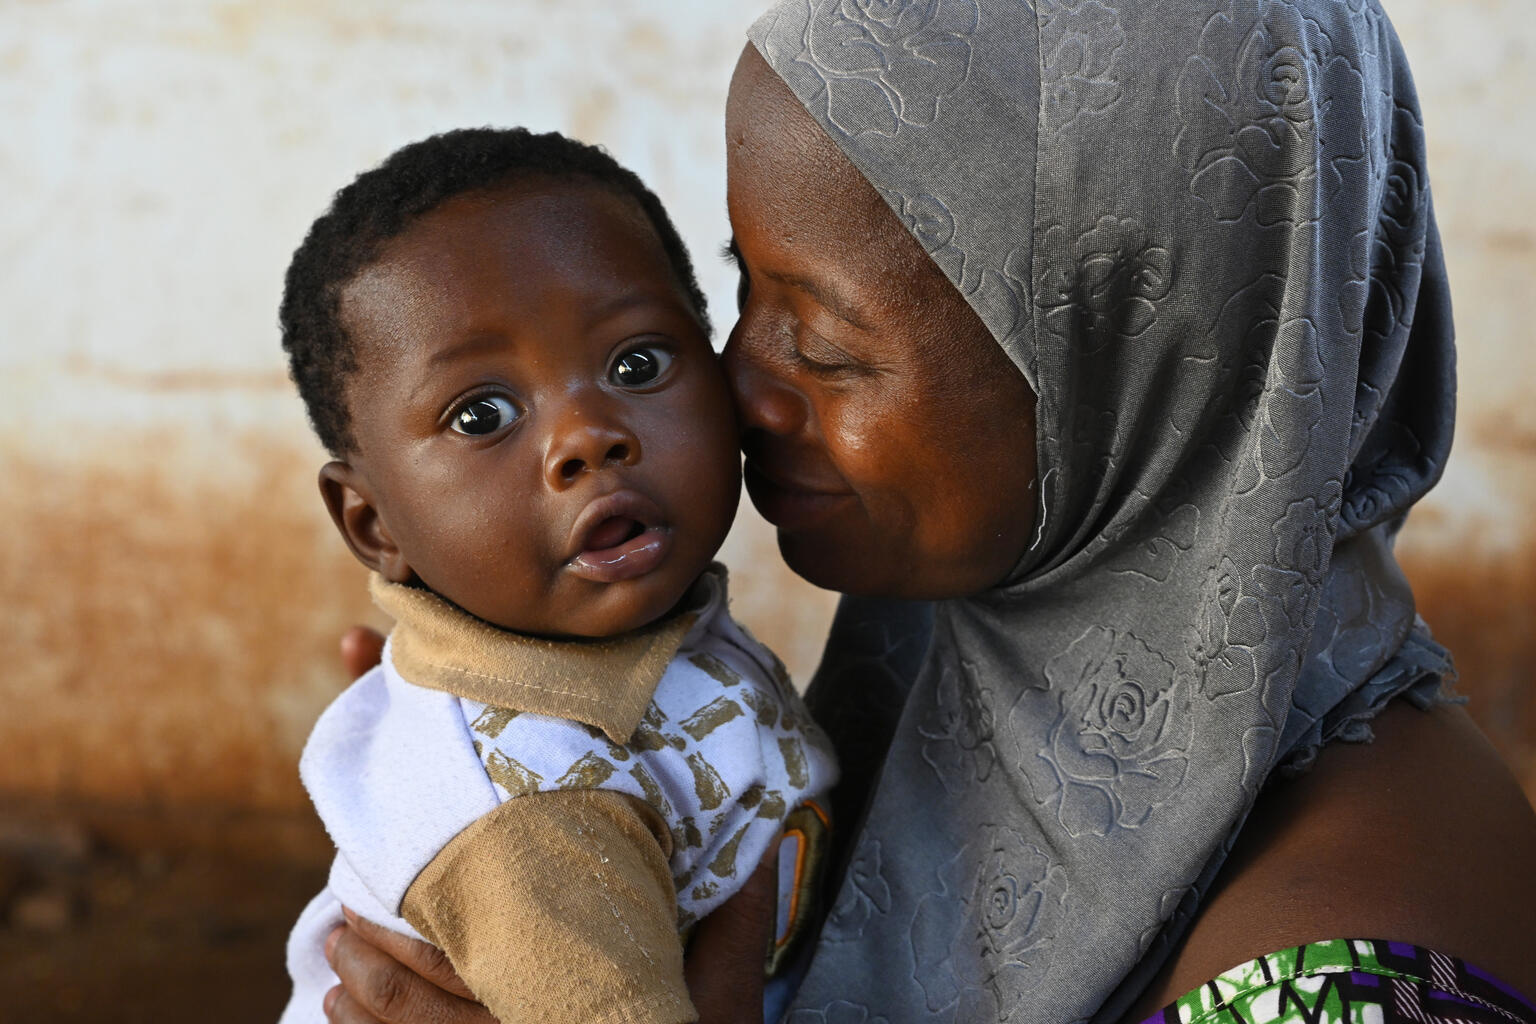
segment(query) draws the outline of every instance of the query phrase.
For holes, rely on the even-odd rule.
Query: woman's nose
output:
[[[547,483],[556,490],[562,490],[572,485],[589,471],[637,464],[641,457],[640,439],[618,418],[577,402],[557,413],[558,419],[551,432],[545,458],[544,471]]]
[[[722,362],[737,408],[742,430],[747,433],[757,430],[785,436],[798,432],[805,424],[807,416],[807,399],[790,380],[791,368],[786,359],[773,359],[774,346],[767,344],[760,334],[754,336],[745,311],[732,333],[722,353]]]

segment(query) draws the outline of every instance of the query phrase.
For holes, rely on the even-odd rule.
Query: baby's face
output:
[[[414,579],[484,620],[510,629],[551,635],[604,636],[639,627],[667,613],[711,560],[730,526],[739,496],[737,429],[724,376],[649,222],[634,201],[596,186],[536,180],[450,200],[418,220],[342,291],[341,318],[357,344],[359,366],[347,394],[358,445],[350,463],[398,557],[381,559],[381,572],[402,582]]]

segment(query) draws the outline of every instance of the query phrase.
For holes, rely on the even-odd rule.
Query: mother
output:
[[[1074,0],[785,0],[754,27],[731,86],[727,115],[730,214],[743,275],[741,317],[724,355],[743,415],[747,486],[797,573],[847,594],[810,698],[850,768],[837,810],[854,841],[793,1020],[1077,1021],[1148,1012],[1238,962],[1307,940],[1380,936],[1444,950],[1536,992],[1536,816],[1441,685],[1450,663],[1419,620],[1390,548],[1408,507],[1439,478],[1450,443],[1454,373],[1448,293],[1430,206],[1417,101],[1399,45],[1374,0],[1191,0],[1175,4]],[[475,1008],[394,961],[420,955],[356,927],[339,934],[332,953],[349,992],[331,1005],[334,1020],[475,1020]],[[731,986],[698,996],[705,1018],[738,1019]],[[704,934],[704,958],[733,938]],[[718,963],[699,977],[732,978]]]

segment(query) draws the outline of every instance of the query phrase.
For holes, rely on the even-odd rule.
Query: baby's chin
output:
[[[617,595],[611,590],[604,594],[604,599],[594,603],[602,606],[579,616],[579,621],[561,632],[564,636],[577,639],[592,639],[615,636],[644,629],[670,617],[684,603],[698,575],[696,572],[686,583],[663,588],[658,586],[643,594],[634,593],[640,587]]]
[[[597,639],[637,631],[669,617],[685,599],[709,563],[707,559],[695,569],[679,565],[611,583],[596,582],[573,573],[558,582],[551,598],[531,608],[521,601],[502,604],[485,600],[486,595],[441,595],[480,620],[509,631],[558,639]]]

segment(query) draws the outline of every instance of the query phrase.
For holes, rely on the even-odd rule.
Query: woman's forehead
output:
[[[750,44],[738,64],[728,99],[726,122],[728,197],[733,227],[736,231],[766,231],[770,236],[801,242],[818,249],[834,248],[829,256],[848,255],[840,250],[857,250],[863,261],[909,263],[914,253],[923,261],[927,259],[878,193]]]
[[[758,129],[756,136],[766,129],[808,150],[840,153],[836,146],[811,116],[781,77],[771,67],[754,46],[749,43],[745,47],[736,65],[727,95],[726,128],[728,141],[740,139],[749,127]]]
[[[852,194],[871,190],[867,182],[786,85],[749,44],[738,63],[728,95],[726,114],[727,156],[731,173],[766,164],[797,169],[802,177],[815,179],[817,185]],[[799,184],[799,178],[783,182],[787,185]]]

